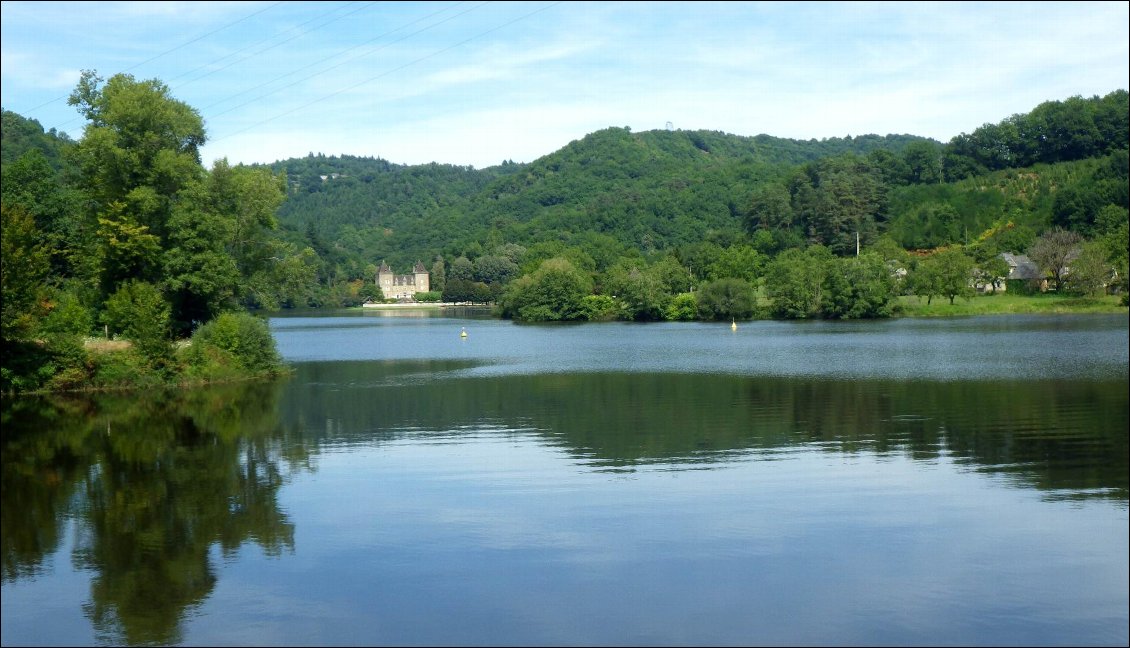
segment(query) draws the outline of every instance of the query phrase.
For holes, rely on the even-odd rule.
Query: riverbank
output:
[[[428,311],[463,310],[472,309],[476,311],[489,312],[493,310],[494,305],[490,304],[463,302],[421,302],[401,303],[368,303],[348,308],[345,310],[366,312],[379,311]]]
[[[466,302],[409,302],[407,303],[398,302],[394,303],[366,303],[353,309],[374,310],[438,310],[448,308],[491,308],[491,304],[486,304]]]
[[[1084,297],[1044,293],[1035,295],[997,294],[980,295],[970,298],[957,298],[952,305],[947,298],[935,297],[929,302],[925,297],[913,296],[899,296],[894,317],[953,317],[987,315],[1026,314],[1078,314],[1101,313],[1127,313],[1129,308],[1121,303],[1121,296]]]

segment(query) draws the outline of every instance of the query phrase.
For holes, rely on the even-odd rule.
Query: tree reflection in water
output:
[[[293,465],[285,465],[272,441],[277,428],[278,384],[241,384],[189,391],[73,398],[23,399],[5,408],[3,467],[3,579],[7,582],[35,574],[59,547],[66,518],[74,518],[77,531],[73,559],[77,567],[94,572],[89,600],[84,606],[100,642],[116,644],[170,644],[180,642],[180,624],[188,610],[204,601],[217,582],[209,550],[215,545],[225,554],[235,553],[246,543],[254,543],[270,556],[294,549],[294,526],[280,509],[276,498]]]

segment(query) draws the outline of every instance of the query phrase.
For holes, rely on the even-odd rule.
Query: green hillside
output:
[[[880,150],[898,154],[913,142],[928,142],[940,150],[941,144],[910,135],[799,141],[764,136],[744,137],[709,131],[651,131],[639,133],[611,127],[588,135],[529,164],[507,164],[482,170],[439,164],[406,167],[371,158],[310,156],[276,163],[269,168],[286,171],[292,188],[279,214],[280,223],[296,241],[311,234],[333,244],[330,254],[342,260],[351,275],[364,263],[351,263],[347,259],[385,259],[398,268],[440,255],[446,258],[479,254],[505,243],[527,246],[549,241],[584,247],[596,243],[646,253],[709,240],[727,243],[741,237],[752,191],[762,183],[781,180],[796,164],[844,153],[864,154]]]

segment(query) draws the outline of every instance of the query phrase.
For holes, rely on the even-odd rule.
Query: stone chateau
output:
[[[386,262],[382,261],[377,273],[376,282],[382,291],[385,299],[412,300],[417,292],[428,292],[430,288],[430,276],[428,271],[422,263],[418,261],[414,266],[412,274],[394,274]]]

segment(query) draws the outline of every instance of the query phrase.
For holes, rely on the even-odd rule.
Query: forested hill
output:
[[[915,142],[940,154],[942,144],[912,135],[865,136],[802,141],[767,136],[745,137],[713,131],[649,131],[635,134],[624,128],[607,128],[577,140],[529,164],[506,163],[485,169],[436,164],[404,166],[373,158],[315,155],[278,162],[270,168],[287,172],[292,190],[279,215],[280,224],[296,238],[304,237],[338,258],[386,259],[398,267],[441,254],[448,258],[490,249],[504,243],[532,244],[551,239],[568,245],[625,247],[645,251],[670,248],[711,238],[726,242],[740,236],[752,190],[761,183],[781,180],[798,164],[844,153],[862,155],[882,150],[898,156]]]
[[[1130,93],[1120,89],[1107,95],[1043,102],[1031,111],[980,126],[945,143],[911,135],[875,135],[797,141],[763,135],[748,137],[713,131],[658,130],[635,133],[617,126],[590,133],[530,163],[507,162],[484,169],[437,163],[407,166],[378,158],[314,154],[255,167],[287,176],[286,197],[276,214],[279,229],[271,234],[271,244],[296,253],[272,256],[293,261],[295,280],[276,284],[288,294],[270,299],[282,304],[331,304],[372,276],[375,265],[384,260],[402,272],[418,260],[450,272],[453,263],[494,262],[504,246],[511,246],[507,258],[526,272],[543,259],[572,250],[595,272],[602,272],[624,258],[675,255],[685,264],[696,246],[755,250],[769,259],[788,249],[820,245],[840,256],[853,255],[858,240],[865,249],[886,237],[905,250],[974,244],[990,232],[1009,232],[1010,240],[993,243],[1017,252],[1046,230],[1059,226],[1089,238],[1116,236],[1125,226],[1130,199]],[[29,211],[56,224],[46,228],[59,242],[81,230],[63,226],[72,212],[62,200],[80,200],[70,185],[67,152],[80,144],[13,113],[3,111],[4,200],[27,203]]]
[[[843,255],[854,249],[857,231],[866,245],[886,234],[906,249],[970,243],[985,231],[1012,222],[1034,235],[1054,225],[1095,236],[1104,206],[1126,207],[1126,154],[1130,124],[1130,94],[1121,89],[1104,96],[1047,101],[1028,112],[985,124],[944,144],[914,135],[870,135],[819,140],[795,140],[762,135],[747,137],[713,131],[650,131],[635,133],[624,127],[596,131],[528,164],[507,163],[484,169],[438,164],[404,166],[373,158],[311,156],[274,163],[270,168],[288,172],[291,189],[278,217],[284,233],[295,245],[309,244],[340,276],[361,277],[367,264],[386,260],[398,268],[437,257],[473,259],[506,244],[576,246],[597,259],[667,250],[706,241],[724,246],[761,237],[756,247],[771,254],[784,248],[820,243]]]

